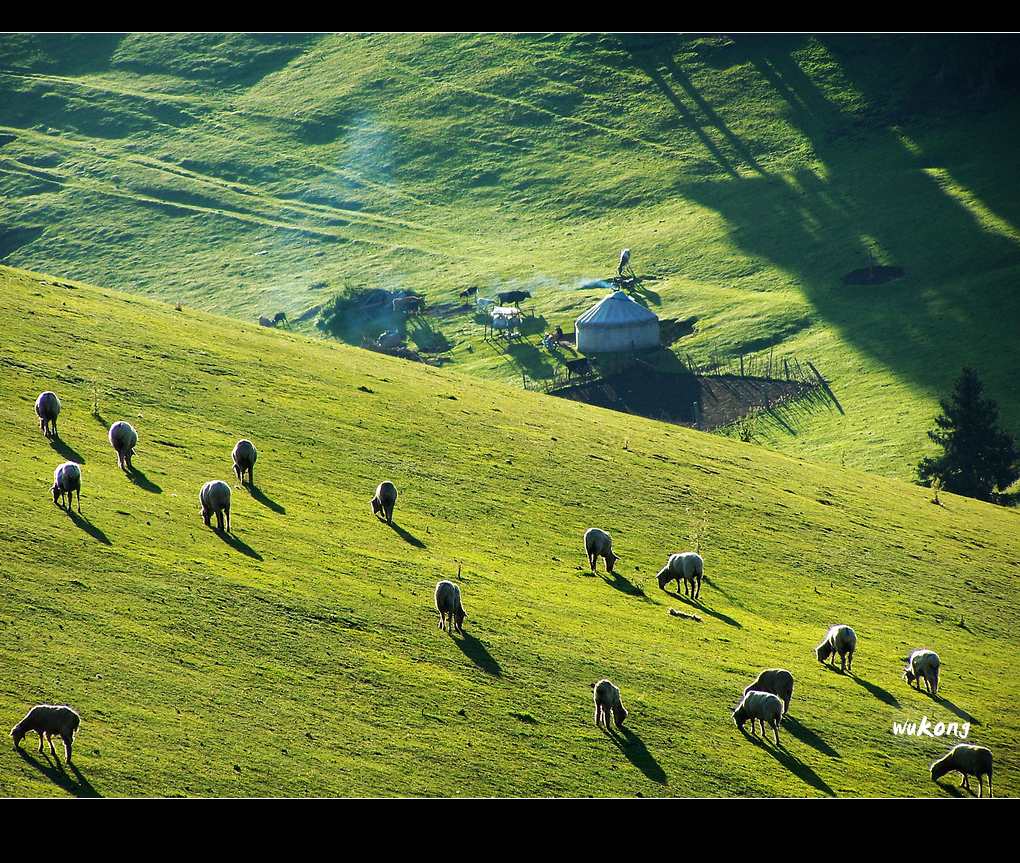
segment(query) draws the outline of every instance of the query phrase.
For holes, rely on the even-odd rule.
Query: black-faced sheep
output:
[[[704,565],[702,557],[697,552],[684,552],[670,555],[666,565],[657,575],[657,579],[660,589],[664,589],[669,582],[675,579],[677,583],[677,592],[680,592],[682,581],[685,593],[695,600],[699,597],[704,574]]]
[[[753,683],[744,690],[744,696],[753,691],[770,693],[782,699],[784,716],[789,712],[794,686],[794,679],[792,673],[784,669],[769,669],[761,672]]]
[[[607,679],[603,679],[591,685],[593,692],[593,699],[595,706],[594,719],[596,727],[603,726],[609,731],[609,713],[611,712],[617,728],[622,728],[628,712],[622,704],[620,689]]]
[[[613,573],[615,564],[620,558],[613,552],[611,536],[606,532],[597,528],[589,528],[584,535],[584,545],[592,573],[597,572],[597,561],[598,557],[604,558],[608,573]]]
[[[923,680],[929,692],[933,696],[937,695],[939,685],[940,659],[936,652],[926,649],[919,649],[912,652],[909,657],[903,675],[908,685],[914,683],[917,689],[921,690],[921,681]]]
[[[223,481],[217,480],[205,483],[200,492],[201,513],[206,526],[210,526],[211,515],[215,512],[217,523],[217,530],[224,531],[224,515],[226,526],[226,532],[230,534],[230,512],[231,490],[229,485]]]
[[[80,500],[81,466],[73,462],[65,462],[56,468],[54,472],[54,482],[51,488],[54,504],[63,506],[66,499],[66,509],[70,512],[73,495],[77,494],[77,510],[81,514]]]
[[[779,697],[771,693],[756,691],[752,691],[745,694],[739,705],[733,713],[733,718],[737,727],[742,730],[746,722],[750,719],[752,727],[752,734],[755,734],[755,720],[761,725],[762,734],[764,738],[766,724],[773,728],[776,746],[779,747],[779,728],[784,714],[783,703]]]
[[[40,422],[40,431],[48,438],[57,438],[57,418],[61,409],[61,404],[56,394],[51,391],[44,391],[38,397],[35,403],[35,409]]]
[[[233,468],[239,482],[243,485],[245,474],[247,472],[249,485],[254,487],[253,470],[258,454],[254,445],[250,440],[240,439],[232,451]]]
[[[110,443],[117,455],[118,465],[122,470],[131,471],[131,461],[138,438],[135,430],[127,421],[117,421],[110,427],[108,435]]]
[[[846,625],[834,625],[828,631],[824,640],[815,650],[818,661],[823,664],[827,659],[834,668],[835,656],[839,654],[841,665],[841,670],[844,674],[848,670],[852,670],[852,664],[857,642],[857,638],[853,629]]]
[[[461,598],[461,592],[459,586],[448,580],[443,580],[437,583],[435,590],[435,606],[439,616],[439,628],[451,632],[454,626],[459,634],[463,635],[463,623],[466,617]]]
[[[979,797],[983,796],[983,777],[988,776],[989,797],[993,797],[992,786],[992,778],[993,760],[991,751],[985,747],[961,743],[952,748],[946,755],[931,764],[931,779],[936,782],[947,773],[957,771],[963,776],[962,787],[969,789],[969,776],[976,776],[979,780]]]
[[[381,513],[387,524],[391,524],[394,507],[397,499],[397,491],[393,483],[389,481],[383,481],[377,487],[374,495],[371,501],[372,513],[378,517]]]
[[[16,748],[20,748],[21,742],[28,733],[35,732],[39,735],[39,752],[43,753],[43,744],[44,736],[49,745],[51,753],[56,758],[51,736],[56,735],[63,740],[65,751],[65,760],[69,765],[72,761],[72,743],[80,725],[80,716],[68,706],[46,705],[37,705],[12,729],[11,734]]]

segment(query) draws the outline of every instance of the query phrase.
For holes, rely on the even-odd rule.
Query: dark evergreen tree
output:
[[[936,427],[927,433],[929,438],[943,449],[942,455],[922,459],[917,468],[920,483],[930,486],[933,479],[940,478],[943,489],[954,493],[987,501],[993,500],[995,491],[1006,489],[1020,478],[1020,458],[1014,438],[998,426],[998,406],[994,400],[982,398],[983,387],[974,370],[965,368],[956,382],[952,398],[940,401],[942,413],[935,418]]]

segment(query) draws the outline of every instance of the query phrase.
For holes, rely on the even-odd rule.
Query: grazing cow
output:
[[[498,303],[502,306],[512,304],[518,307],[521,301],[532,297],[530,291],[524,290],[512,290],[514,291],[501,292],[497,294]]]
[[[467,288],[459,293],[459,297],[463,298],[467,298],[472,297],[477,295],[478,288],[476,285],[471,287]]]

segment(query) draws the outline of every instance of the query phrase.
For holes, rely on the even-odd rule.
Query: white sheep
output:
[[[753,683],[744,689],[744,696],[753,691],[770,693],[782,699],[784,716],[789,712],[794,686],[794,679],[792,673],[784,669],[769,669],[761,672]]]
[[[371,501],[372,511],[377,517],[381,512],[387,524],[391,524],[394,507],[397,499],[397,491],[395,485],[389,481],[383,481],[377,487],[374,495]]]
[[[60,401],[53,391],[44,391],[38,397],[35,403],[35,409],[40,422],[40,428],[45,437],[57,438],[57,418],[61,409]]]
[[[611,535],[598,528],[588,528],[584,535],[584,545],[591,569],[594,574],[597,570],[597,557],[603,557],[606,563],[606,568],[609,573],[613,574],[615,564],[620,558],[613,552]]]
[[[232,451],[233,468],[239,482],[243,485],[245,472],[248,474],[249,485],[254,487],[253,470],[258,454],[254,445],[249,439],[240,439]]]
[[[81,514],[80,499],[81,473],[81,466],[73,462],[65,462],[56,468],[54,472],[54,482],[51,488],[54,504],[63,506],[66,495],[66,509],[70,511],[73,494],[77,494],[77,510]]]
[[[961,743],[952,748],[947,754],[933,763],[930,768],[932,780],[937,782],[941,777],[950,772],[957,771],[963,776],[962,787],[969,789],[969,776],[976,776],[979,781],[979,797],[983,796],[983,777],[988,776],[989,798],[993,797],[992,784],[993,757],[990,749],[980,746]]]
[[[834,625],[828,631],[824,640],[815,650],[818,661],[823,663],[828,659],[834,668],[835,656],[839,654],[841,665],[841,670],[844,674],[848,670],[852,670],[852,663],[857,643],[857,638],[853,629],[846,625]]]
[[[435,606],[439,616],[439,628],[452,633],[452,627],[456,628],[457,632],[463,635],[463,623],[466,617],[461,598],[461,592],[459,586],[448,580],[443,580],[437,583],[435,590]]]
[[[936,652],[926,649],[918,649],[911,653],[904,671],[903,676],[908,684],[916,683],[916,688],[920,691],[922,679],[926,685],[929,692],[933,696],[937,695],[939,685],[940,659]]]
[[[591,685],[593,692],[593,700],[595,705],[594,722],[597,727],[604,726],[607,731],[609,730],[609,713],[611,712],[617,728],[622,728],[628,712],[622,704],[620,689],[607,679],[603,679]]]
[[[131,461],[138,438],[136,430],[126,421],[119,421],[110,426],[108,436],[109,440],[117,455],[118,465],[122,470],[130,471],[132,468]]]
[[[685,552],[670,555],[666,565],[657,575],[658,585],[663,591],[669,582],[675,579],[677,583],[677,592],[679,593],[682,581],[685,593],[695,600],[699,597],[704,574],[704,563],[702,557],[697,552]]]
[[[226,532],[230,534],[230,510],[231,492],[230,487],[225,481],[217,480],[205,483],[200,492],[201,513],[206,526],[210,526],[211,515],[215,512],[217,523],[217,530],[224,531],[224,515],[226,526]]]
[[[776,746],[779,747],[779,729],[784,713],[782,700],[774,694],[760,691],[746,692],[732,716],[737,727],[742,730],[745,723],[750,719],[752,727],[752,734],[755,734],[755,720],[761,725],[762,734],[764,738],[766,724],[773,728]]]
[[[52,739],[53,734],[59,736],[63,740],[65,751],[65,760],[69,765],[72,761],[72,743],[80,725],[80,716],[69,706],[45,705],[37,705],[12,729],[11,734],[15,747],[20,749],[21,742],[28,733],[35,732],[39,735],[39,752],[43,753],[43,744],[44,736],[49,745],[51,754],[56,757]]]

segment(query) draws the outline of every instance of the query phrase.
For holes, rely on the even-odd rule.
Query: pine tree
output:
[[[1020,457],[1013,437],[998,427],[998,406],[994,400],[981,398],[983,387],[974,370],[965,367],[956,383],[951,399],[939,401],[942,413],[935,418],[936,427],[927,433],[929,438],[943,449],[942,455],[922,459],[917,468],[920,483],[929,486],[937,477],[946,491],[987,501],[993,500],[995,490],[1005,490],[1020,477]]]

